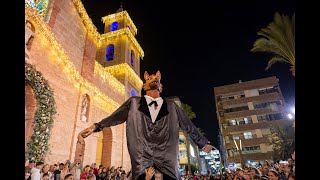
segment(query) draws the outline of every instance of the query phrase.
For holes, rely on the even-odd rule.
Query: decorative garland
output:
[[[30,140],[28,144],[27,143],[28,148],[24,155],[28,159],[32,158],[36,161],[44,161],[46,153],[48,152],[49,148],[48,142],[53,124],[53,118],[56,113],[56,106],[53,94],[53,89],[49,87],[48,81],[44,78],[40,72],[38,72],[34,66],[26,62],[25,63],[25,82],[29,84],[32,88],[35,94],[37,102],[37,108],[35,113],[34,122],[34,127],[32,135]]]

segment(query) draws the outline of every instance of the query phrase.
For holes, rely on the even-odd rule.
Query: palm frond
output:
[[[274,60],[269,60],[268,67],[265,69],[269,69],[271,65],[277,62],[285,62],[290,64],[293,69],[292,73],[294,76],[295,58],[295,14],[290,18],[285,15],[280,15],[277,11],[274,16],[273,22],[269,23],[267,27],[263,28],[256,33],[262,38],[259,38],[254,42],[253,47],[250,51],[253,52],[265,52],[270,53],[275,55]]]
[[[266,68],[264,69],[267,70],[274,64],[278,62],[287,63],[288,63],[288,60],[287,60],[283,58],[278,56],[275,56],[271,58],[268,62],[268,64]]]

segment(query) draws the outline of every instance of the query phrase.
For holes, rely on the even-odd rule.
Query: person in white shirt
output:
[[[37,162],[35,168],[34,166],[31,170],[31,180],[41,180],[40,170],[43,168],[44,164],[43,162]]]

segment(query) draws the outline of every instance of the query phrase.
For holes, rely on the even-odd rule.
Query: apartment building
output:
[[[229,164],[243,165],[247,163],[255,164],[267,160],[272,160],[272,147],[269,141],[268,137],[271,133],[270,129],[272,124],[280,126],[286,123],[291,123],[286,116],[288,112],[282,93],[279,86],[279,80],[275,76],[243,82],[239,81],[238,83],[215,87],[214,88],[215,101],[221,136],[223,154],[226,154],[225,161]]]

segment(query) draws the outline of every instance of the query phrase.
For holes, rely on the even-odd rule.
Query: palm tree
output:
[[[266,28],[262,28],[257,34],[264,37],[257,39],[254,43],[253,48],[249,51],[254,52],[265,52],[273,54],[273,57],[269,61],[266,70],[267,70],[275,63],[280,62],[285,63],[289,63],[291,66],[290,72],[291,71],[293,76],[295,76],[295,13],[291,18],[291,20],[288,16],[280,15],[277,11],[274,16],[274,21],[269,24]]]
[[[285,124],[281,126],[280,126],[276,124],[272,124],[271,133],[270,137],[269,135],[269,140],[272,146],[273,150],[273,156],[274,160],[284,160],[290,158],[292,152],[294,151],[295,147],[295,133],[294,129],[291,124]]]
[[[196,114],[192,111],[192,107],[187,104],[181,103],[181,108],[190,120],[192,120],[196,118]],[[190,155],[190,142],[189,135],[187,135],[184,131],[183,133],[186,138],[186,142],[187,158],[188,168],[188,172],[191,172]]]

